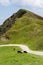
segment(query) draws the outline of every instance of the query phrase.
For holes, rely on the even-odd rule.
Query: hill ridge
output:
[[[10,17],[6,20],[4,22],[0,27],[0,33],[4,34],[2,33],[4,33],[11,28],[14,23],[15,25],[15,21],[17,20],[14,19],[19,18],[21,17],[28,12],[30,12],[31,13],[30,15],[29,13],[30,17],[31,15],[32,14],[32,17],[33,16],[37,16],[36,17],[43,20],[43,17],[40,16],[33,13],[29,11],[24,9],[21,9],[15,13]]]

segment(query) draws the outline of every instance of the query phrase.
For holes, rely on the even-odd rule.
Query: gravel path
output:
[[[21,51],[26,51],[27,53],[34,54],[36,55],[43,56],[43,52],[37,51],[32,51],[31,48],[30,50],[28,46],[20,44],[7,44],[3,45],[0,45],[0,47],[12,46],[17,46],[21,48],[23,50]]]

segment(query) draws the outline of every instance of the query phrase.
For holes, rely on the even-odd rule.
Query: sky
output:
[[[8,18],[14,13],[18,11],[20,9],[26,9],[35,13],[43,17],[43,0],[0,0],[0,25],[3,24],[4,21]]]

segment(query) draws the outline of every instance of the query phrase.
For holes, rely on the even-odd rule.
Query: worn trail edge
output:
[[[27,53],[34,54],[36,55],[43,56],[43,52],[37,51],[32,51],[31,48],[30,50],[28,46],[20,44],[7,44],[3,45],[0,45],[0,47],[12,46],[17,46],[21,48],[23,50],[21,51],[26,51]]]

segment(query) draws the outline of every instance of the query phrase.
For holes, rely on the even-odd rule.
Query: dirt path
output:
[[[37,55],[42,56],[43,56],[43,52],[37,51],[33,51],[28,48],[28,46],[20,44],[6,44],[4,45],[0,45],[0,47],[12,46],[17,46],[21,48],[23,50],[21,51],[26,51],[28,53]]]

